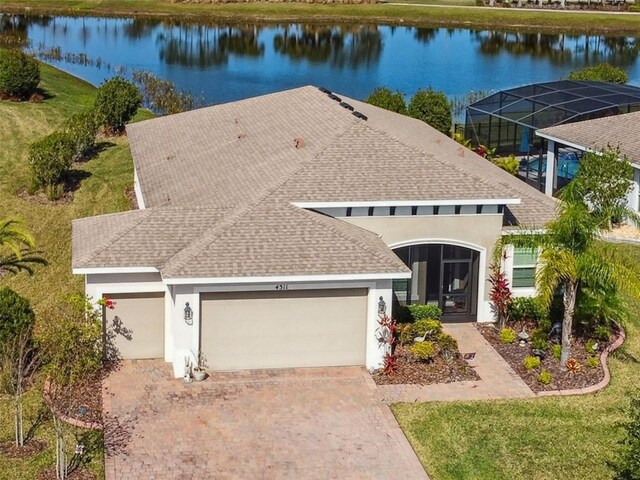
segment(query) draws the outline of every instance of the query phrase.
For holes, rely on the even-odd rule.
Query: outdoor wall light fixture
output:
[[[378,308],[378,314],[381,316],[385,314],[386,310],[386,302],[385,302],[383,297],[381,296],[379,297]]]
[[[184,319],[186,324],[189,325],[193,325],[193,311],[189,304],[189,302],[186,302],[184,310]]]

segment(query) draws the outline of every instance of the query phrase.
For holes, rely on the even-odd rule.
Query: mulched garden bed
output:
[[[14,441],[10,441],[0,444],[0,455],[10,458],[25,458],[33,456],[41,452],[47,448],[48,444],[46,441],[38,439],[32,439],[24,444],[22,447],[16,446]]]
[[[438,354],[431,363],[426,363],[417,359],[409,353],[408,346],[397,346],[396,349],[398,356],[397,368],[394,374],[389,376],[383,374],[382,370],[377,370],[373,372],[372,376],[376,384],[382,385],[387,384],[414,384],[425,385],[439,383],[448,383],[460,381],[470,381],[479,380],[480,378],[473,368],[461,357],[459,356],[450,363],[445,362]]]
[[[597,368],[587,367],[587,359],[591,356],[585,349],[585,345],[588,339],[573,337],[571,352],[574,359],[578,361],[581,367],[578,372],[562,371],[560,361],[553,357],[551,347],[547,352],[538,369],[526,369],[523,364],[524,358],[528,356],[532,356],[530,344],[520,346],[517,339],[513,344],[504,344],[499,337],[499,331],[492,325],[475,325],[485,338],[534,392],[584,388],[599,383],[604,377],[604,370],[599,362]],[[524,326],[526,332],[530,333],[536,325],[519,322],[513,322],[507,326],[519,333]],[[551,373],[551,382],[547,386],[538,381],[538,376],[543,369]],[[600,342],[600,346],[597,354],[598,360],[601,353],[608,343]]]
[[[85,469],[79,468],[72,471],[67,477],[68,480],[96,480],[96,475]],[[39,474],[36,478],[36,480],[55,480],[57,479],[55,467],[52,467],[45,470]]]
[[[88,424],[102,425],[102,378],[101,374],[97,374],[81,384],[73,385],[75,386],[56,393],[56,404],[63,415]]]

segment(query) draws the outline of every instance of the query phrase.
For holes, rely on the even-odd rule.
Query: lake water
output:
[[[181,89],[203,97],[207,103],[221,103],[308,84],[322,86],[355,98],[364,98],[375,87],[384,85],[411,96],[417,89],[431,86],[452,96],[462,96],[468,92],[498,90],[524,84],[564,78],[571,71],[590,64],[606,61],[626,68],[633,84],[640,84],[640,38],[553,34],[551,35],[458,29],[435,29],[373,25],[227,25],[187,23],[169,20],[54,17],[0,16],[0,41],[19,42],[26,40],[35,52],[58,47],[68,61],[48,60],[53,64],[96,85],[119,70],[129,73],[135,69],[146,70],[173,82]]]

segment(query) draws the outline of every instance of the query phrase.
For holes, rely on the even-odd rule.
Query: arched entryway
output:
[[[398,256],[412,271],[412,278],[395,281],[393,287],[395,297],[400,305],[419,304],[429,304],[438,305],[443,312],[443,321],[477,321],[479,273],[480,267],[480,256],[478,251],[461,246],[441,243],[422,244],[399,247],[393,250]]]

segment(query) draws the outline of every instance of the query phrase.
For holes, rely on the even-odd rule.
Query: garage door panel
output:
[[[107,331],[113,332],[113,341],[122,359],[130,359],[162,358],[164,354],[164,293],[145,293],[143,294],[106,294],[109,298],[115,302],[115,309],[105,309],[105,318]]]
[[[367,289],[351,289],[347,290],[307,290],[276,292],[244,292],[203,294],[201,298],[201,348],[207,357],[210,368],[220,370],[255,368],[275,368],[348,365],[362,365],[365,360],[365,340],[367,305]]]

